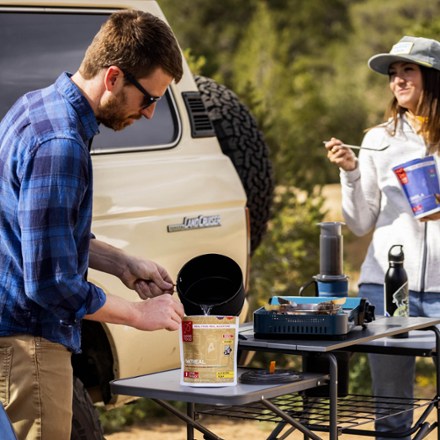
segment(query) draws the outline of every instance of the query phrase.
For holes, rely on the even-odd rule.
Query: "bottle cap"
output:
[[[392,262],[403,263],[404,259],[403,245],[397,244],[399,245],[393,245],[389,250],[388,254],[388,258],[389,262]]]

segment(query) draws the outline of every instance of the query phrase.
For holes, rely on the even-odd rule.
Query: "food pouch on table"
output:
[[[183,318],[180,330],[181,385],[210,387],[221,386],[232,386],[237,384],[237,358],[238,336],[239,318],[235,316],[194,315]]]

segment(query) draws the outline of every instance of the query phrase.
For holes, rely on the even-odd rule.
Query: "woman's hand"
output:
[[[440,220],[440,212],[435,212],[435,213],[425,216],[424,217],[419,219],[420,222],[423,222]],[[435,199],[436,197],[437,204],[440,204],[440,194],[435,194]]]
[[[330,162],[335,164],[339,167],[345,171],[353,171],[357,166],[357,159],[355,155],[351,149],[347,147],[342,146],[342,141],[332,137],[331,140],[325,143],[325,147],[327,150],[327,156]]]
[[[424,222],[440,220],[440,213],[436,212],[438,213],[431,214],[422,218],[419,219],[420,222]]]

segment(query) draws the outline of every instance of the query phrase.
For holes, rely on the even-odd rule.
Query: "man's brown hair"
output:
[[[88,48],[79,70],[82,76],[87,79],[91,79],[102,69],[114,65],[132,74],[137,78],[148,76],[155,70],[160,67],[177,82],[181,79],[183,73],[182,66],[182,56],[177,42],[169,26],[159,18],[147,12],[132,10],[126,10],[113,13],[103,25]]]

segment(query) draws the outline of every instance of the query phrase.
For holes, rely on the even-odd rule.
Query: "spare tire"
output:
[[[212,79],[201,76],[195,76],[196,83],[220,144],[223,153],[229,157],[234,165],[241,180],[247,196],[247,205],[250,215],[251,241],[251,254],[255,251],[262,239],[267,228],[267,223],[270,217],[274,186],[272,168],[269,156],[269,149],[265,142],[264,138],[248,108],[240,101],[236,94],[224,86],[217,83]]]
[[[72,423],[71,440],[105,440],[103,429],[100,422],[98,412],[93,403],[86,389],[80,379],[74,376],[73,381],[73,412]]]

